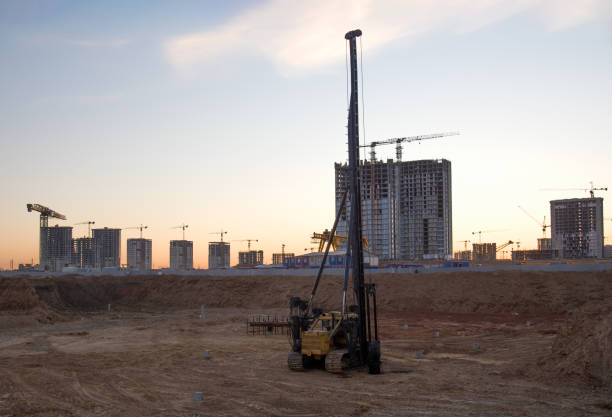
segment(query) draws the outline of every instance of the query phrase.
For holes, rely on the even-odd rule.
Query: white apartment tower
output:
[[[170,243],[170,268],[174,270],[193,270],[193,242],[185,240],[171,240]]]
[[[127,260],[128,268],[143,271],[152,270],[152,239],[136,238],[132,239],[127,239]]]

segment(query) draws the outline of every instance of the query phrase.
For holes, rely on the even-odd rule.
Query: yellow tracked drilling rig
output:
[[[367,365],[369,372],[373,374],[380,374],[380,343],[378,337],[376,306],[376,287],[374,283],[366,284],[364,278],[363,248],[361,199],[359,180],[359,128],[358,105],[358,83],[356,38],[363,34],[359,29],[347,33],[344,38],[349,42],[351,95],[348,118],[349,180],[327,242],[326,249],[308,302],[294,296],[290,301],[290,321],[292,350],[288,356],[288,367],[292,370],[304,370],[305,368],[324,365],[326,370],[333,372],[341,372],[347,369]],[[348,194],[350,198],[350,222],[346,254],[342,306],[341,311],[324,312],[311,306],[321,277],[340,217],[344,211]],[[346,306],[349,268],[351,272],[356,305]]]

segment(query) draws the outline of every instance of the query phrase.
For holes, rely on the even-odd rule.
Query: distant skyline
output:
[[[67,226],[93,219],[96,227],[150,226],[142,235],[153,240],[153,265],[157,268],[169,265],[169,241],[182,238],[181,223],[187,223],[186,238],[194,241],[194,266],[207,267],[207,242],[217,240],[213,232],[227,229],[234,264],[247,243],[232,240],[259,239],[252,247],[264,250],[266,264],[284,242],[287,252],[303,253],[312,232],[330,228],[334,218],[334,162],[346,161],[346,77],[344,32],[362,28],[364,141],[456,130],[462,135],[405,145],[403,160],[445,158],[452,162],[453,239],[455,251],[477,230],[509,230],[482,236],[484,241],[521,241],[521,248],[535,248],[542,229],[518,208],[519,204],[537,218],[550,217],[549,200],[589,196],[581,191],[542,191],[547,188],[611,187],[612,119],[612,2],[604,0],[566,1],[545,0],[401,1],[247,1],[207,2],[115,1],[97,2],[20,0],[0,2],[0,89],[0,128],[2,195],[0,214],[0,268],[38,260],[38,214],[26,212],[26,203],[40,203],[68,216],[68,221],[49,222]],[[139,230],[122,231],[122,264],[126,261],[126,238],[139,237]],[[376,148],[379,159],[394,158],[394,146]],[[612,217],[607,201],[612,191],[595,193],[604,198],[604,217]],[[74,227],[74,237],[87,234],[87,224]],[[605,220],[604,235],[612,234],[612,221]]]

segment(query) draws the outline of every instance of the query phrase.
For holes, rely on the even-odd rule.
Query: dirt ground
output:
[[[399,275],[374,277],[378,286],[383,373],[375,376],[358,369],[337,376],[318,369],[291,373],[285,363],[290,346],[286,335],[254,336],[245,334],[248,314],[286,315],[289,296],[307,296],[313,279],[304,277],[124,277],[0,278],[0,416],[473,416],[612,416],[612,273],[458,273],[427,276]],[[341,278],[325,277],[319,291],[318,306],[336,308],[340,298]],[[199,320],[200,305],[206,304],[206,320]],[[194,392],[203,392],[204,401],[193,401]]]

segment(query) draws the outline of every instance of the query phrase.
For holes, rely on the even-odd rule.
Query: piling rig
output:
[[[362,33],[359,29],[346,33],[345,38],[349,43],[350,59],[350,81],[351,89],[348,116],[349,183],[343,195],[309,299],[305,300],[295,296],[290,299],[290,334],[292,350],[288,356],[288,367],[292,370],[303,370],[309,367],[324,366],[327,371],[337,373],[352,368],[367,366],[370,374],[380,374],[380,344],[378,336],[376,305],[376,287],[374,283],[365,283],[364,274],[361,200],[359,178],[359,138],[358,81],[356,40]],[[311,307],[324,269],[340,216],[345,208],[347,197],[350,201],[350,221],[345,264],[343,293],[341,310],[324,312],[320,309]],[[347,294],[349,271],[353,281],[353,288],[356,304],[347,307]]]

